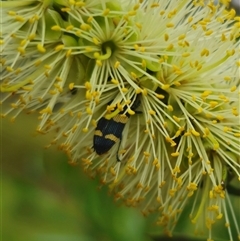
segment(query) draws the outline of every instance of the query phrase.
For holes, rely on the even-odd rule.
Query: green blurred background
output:
[[[153,234],[157,237],[161,236],[161,229],[155,226],[154,222],[156,215],[146,218],[142,216],[139,210],[122,206],[121,203],[115,203],[109,194],[106,186],[99,189],[99,183],[97,179],[92,180],[82,171],[81,166],[70,166],[67,162],[67,157],[55,147],[48,149],[44,149],[44,146],[50,142],[50,136],[46,135],[36,135],[35,131],[37,118],[36,116],[23,114],[17,118],[16,123],[11,123],[8,118],[1,120],[1,217],[1,228],[0,232],[2,236],[1,241],[93,241],[97,240],[102,241],[134,241],[169,240],[166,238],[162,238],[151,239],[149,233]],[[182,217],[176,229],[176,239],[170,239],[179,241],[192,240],[207,240],[193,238],[193,225],[189,222],[188,213],[182,215]],[[220,239],[213,239],[222,241],[229,240],[225,229],[216,230]],[[233,201],[235,207],[239,212],[239,198],[235,197]]]

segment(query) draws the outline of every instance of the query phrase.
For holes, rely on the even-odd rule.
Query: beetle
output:
[[[131,115],[127,112],[126,113],[127,107],[125,106],[122,111],[120,111],[116,108],[110,115],[107,115],[103,117],[98,121],[97,126],[94,133],[93,142],[93,148],[98,155],[101,155],[107,152],[119,141],[119,146],[117,152],[117,161],[120,161],[118,155],[118,151],[121,143],[123,130]],[[137,97],[134,103],[133,102],[132,109],[134,110],[139,106],[140,102],[138,98]],[[123,113],[126,112],[125,114]]]

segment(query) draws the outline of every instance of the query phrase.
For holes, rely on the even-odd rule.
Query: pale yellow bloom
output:
[[[212,240],[212,229],[217,220],[224,218],[228,224],[229,215],[235,217],[234,211],[226,211],[231,204],[227,190],[229,172],[240,179],[240,168],[239,151],[240,147],[239,96],[239,68],[240,64],[239,35],[239,17],[235,17],[235,11],[224,9],[228,1],[223,1],[218,6],[211,1],[164,0],[160,1],[77,1],[26,1],[13,5],[11,1],[3,3],[2,64],[2,102],[12,100],[11,107],[4,105],[2,116],[11,115],[13,119],[23,110],[39,112],[39,124],[37,130],[42,133],[56,130],[56,135],[51,144],[58,144],[68,155],[71,163],[81,163],[90,176],[100,175],[102,183],[108,184],[116,199],[121,199],[128,205],[141,207],[144,214],[157,210],[160,214],[158,222],[170,235],[185,205],[192,202],[191,221],[200,227],[203,221],[208,232],[208,240]],[[123,131],[121,141],[116,143],[110,150],[99,156],[93,148],[93,140],[99,120],[107,116],[110,120],[123,112],[129,117]],[[239,236],[239,228],[236,220],[230,225],[226,225],[230,239],[234,240],[231,229],[236,229]],[[136,99],[140,100],[140,105],[136,110],[133,105]]]

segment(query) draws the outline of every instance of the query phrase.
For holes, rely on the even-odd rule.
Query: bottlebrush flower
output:
[[[81,162],[86,172],[93,176],[97,174],[101,176],[102,183],[107,183],[117,199],[122,199],[128,206],[140,206],[145,214],[156,210],[161,213],[157,224],[163,225],[167,233],[171,233],[182,211],[187,203],[194,203],[190,219],[200,227],[202,220],[209,231],[208,240],[212,240],[212,227],[217,220],[223,218],[229,223],[229,214],[233,215],[234,223],[227,226],[230,238],[233,241],[232,231],[235,227],[239,236],[238,225],[233,211],[227,212],[227,206],[231,205],[227,189],[229,172],[240,180],[240,166],[239,151],[240,147],[239,96],[239,17],[235,17],[235,11],[224,9],[229,0],[217,5],[210,1],[163,0],[159,1],[94,1],[55,0],[57,1],[10,1],[2,2],[3,7],[2,60],[2,102],[12,101],[11,106],[3,105],[2,117],[11,114],[13,119],[23,110],[38,112],[40,121],[37,130],[42,133],[56,130],[56,136],[51,144],[59,143],[61,149],[67,153],[72,163]],[[94,141],[95,136],[101,136],[103,149],[108,141],[117,144],[101,155],[97,154]],[[123,130],[117,132],[113,129],[123,123]]]

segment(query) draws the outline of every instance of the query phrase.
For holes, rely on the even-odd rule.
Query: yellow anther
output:
[[[100,43],[100,41],[95,37],[92,38],[94,44],[98,46]]]
[[[51,27],[51,30],[56,31],[61,31],[61,27],[59,25],[55,25]]]
[[[127,111],[130,115],[134,115],[135,113],[136,112],[130,109],[127,110]]]
[[[88,128],[86,127],[81,130],[85,133],[89,132],[88,131]]]
[[[164,9],[163,11],[162,9],[159,14],[162,15],[166,14],[165,13]]]
[[[74,87],[74,83],[70,83],[69,85],[69,89],[72,90]]]
[[[207,22],[203,20],[198,23],[201,25],[207,25]]]
[[[39,52],[44,53],[46,52],[46,50],[41,44],[37,44],[37,48]]]
[[[146,88],[145,87],[142,91],[142,94],[145,96],[147,96],[148,92]]]
[[[136,15],[136,11],[133,10],[128,12],[128,16],[135,16]]]
[[[91,26],[88,24],[82,23],[80,27],[82,30],[87,31],[91,29]]]
[[[209,91],[207,90],[205,91],[201,94],[202,99],[203,98],[205,98],[209,96],[212,92],[213,91]]]
[[[219,213],[216,218],[218,219],[222,219],[223,215],[222,213]]]
[[[169,111],[173,111],[173,107],[170,105],[168,105],[167,108]]]
[[[85,83],[85,87],[87,90],[91,90],[92,87],[90,82],[86,81]]]
[[[170,88],[170,85],[168,84],[164,84],[166,85],[163,85],[162,84],[161,89],[166,90]]]
[[[87,114],[92,115],[93,113],[91,108],[89,107],[87,107],[86,110]]]
[[[19,106],[15,103],[11,103],[11,107],[14,109],[17,109],[18,107]]]
[[[141,30],[142,29],[142,25],[139,23],[135,23],[136,27]]]
[[[237,86],[232,86],[230,90],[232,92],[234,92],[237,88]]]
[[[69,25],[65,28],[67,31],[71,31],[74,27],[73,25]]]
[[[222,33],[221,39],[222,41],[226,41],[227,39],[224,33]]]
[[[109,14],[110,10],[110,8],[109,10],[108,8],[103,11],[103,16],[107,16]]]
[[[23,39],[20,43],[20,46],[24,46],[27,42],[27,39]]]
[[[187,190],[188,190],[191,191],[189,190],[193,191],[197,190],[197,184],[195,183],[191,183],[187,186]]]
[[[230,81],[232,78],[229,76],[225,76],[224,79],[226,81]]]
[[[7,11],[8,15],[12,16],[16,16],[18,14],[14,11],[8,11],[8,13]]]
[[[70,12],[71,10],[71,8],[65,7],[66,8],[61,8],[61,11],[64,12]]]
[[[112,105],[108,105],[106,108],[107,112],[110,113],[115,110],[116,105],[110,104]]]
[[[123,111],[123,105],[122,105],[119,103],[117,103],[117,107],[119,111]],[[128,102],[128,104],[129,104],[129,103]]]
[[[159,3],[152,3],[151,6],[151,8],[159,7],[160,6]]]
[[[175,65],[172,65],[173,71],[177,71],[181,70],[179,66]]]
[[[75,3],[76,6],[81,7],[85,6],[86,3],[82,1],[79,1]]]
[[[56,82],[61,82],[62,80],[63,79],[59,76],[56,77]]]
[[[225,119],[224,116],[220,115],[217,115],[216,118],[217,120],[222,121]]]
[[[177,86],[181,86],[181,82],[177,81],[174,81],[174,85]]]
[[[77,115],[78,118],[80,119],[82,116],[82,112],[78,112]]]
[[[189,17],[188,19],[188,23],[192,22],[193,18],[194,17]]]
[[[67,57],[71,56],[72,50],[73,49],[68,49],[66,53],[66,57]]]
[[[151,109],[151,110],[148,111],[150,115],[155,115],[157,113],[155,111]]]
[[[189,57],[190,55],[190,53],[188,52],[184,52],[182,55],[182,57]]]
[[[169,36],[166,32],[164,35],[164,40],[167,41],[168,41],[169,37]]]
[[[75,30],[75,35],[80,36],[81,36],[82,32],[83,31],[78,30],[76,32]]]
[[[43,109],[38,113],[43,114],[51,114],[52,113],[52,109],[49,107],[47,107]]]
[[[139,9],[140,5],[139,3],[138,3],[134,5],[133,9],[135,10]],[[140,1],[139,1],[140,3],[142,2]]]
[[[139,50],[139,45],[138,44],[134,44],[134,46],[135,50]]]
[[[49,90],[49,92],[48,93],[52,95],[53,95],[57,94],[57,91],[55,90]],[[24,87],[23,86],[23,88],[24,88]]]
[[[46,65],[48,64],[44,65],[44,68],[48,70],[52,69],[51,65]]]
[[[229,127],[225,126],[223,129],[224,132],[227,132],[233,130]]]
[[[75,0],[68,0],[70,5],[75,5],[76,1],[75,3]]]
[[[170,44],[165,48],[168,50],[172,50],[174,47],[174,45],[172,43]]]
[[[200,55],[203,56],[205,55],[206,56],[210,55],[209,54],[209,50],[205,48],[201,51]]]
[[[171,23],[167,23],[166,26],[167,28],[171,28],[174,27],[174,24],[170,22]]]
[[[33,88],[29,86],[23,86],[22,89],[26,91],[31,91]]]
[[[95,52],[94,54],[94,58],[99,59],[101,56],[99,52]]]
[[[132,72],[130,73],[133,79],[137,79],[137,77],[136,73]]]
[[[176,145],[176,144],[169,136],[165,138],[167,142],[171,144],[172,147]]]
[[[210,130],[207,128],[205,128],[204,131],[204,135],[207,136],[210,134]]]
[[[178,40],[182,40],[187,36],[185,34],[181,34],[178,38]]]
[[[173,118],[176,122],[180,122],[180,118],[176,117],[178,116],[173,116]]]
[[[25,20],[26,19],[21,16],[17,15],[16,14],[15,20],[20,22],[24,22]]]
[[[63,44],[59,44],[61,45],[57,45],[55,48],[55,51],[59,51],[63,49],[64,47],[64,45]]]
[[[85,98],[88,100],[92,100],[92,95],[90,91],[88,89],[85,94]]]
[[[227,50],[227,55],[230,56],[234,55],[235,54],[235,50],[233,49],[231,50]]]
[[[215,108],[219,103],[216,101],[210,101],[209,103],[211,107],[211,108]]]
[[[195,130],[191,130],[191,132],[194,136],[199,137],[200,135],[200,133]]]
[[[22,72],[22,69],[21,68],[17,68],[15,71],[15,73],[16,75]]]
[[[121,91],[124,93],[128,92],[128,88],[124,87],[120,89],[122,90]]]
[[[111,79],[111,82],[114,84],[118,85],[119,83],[119,81],[115,79]]]
[[[156,94],[155,92],[155,96],[159,99],[164,99],[165,97],[165,96],[161,94]]]
[[[40,59],[38,60],[33,64],[36,66],[36,67],[40,65],[42,62]]]
[[[179,166],[175,166],[175,167],[173,170],[174,175],[176,173],[180,173],[180,167]],[[177,152],[176,151],[176,153],[177,153]]]
[[[115,70],[116,69],[119,68],[120,64],[119,60],[118,62],[117,60],[114,65]]]
[[[143,154],[145,157],[149,157],[150,155],[150,153],[145,151],[144,150]]]
[[[213,32],[213,30],[207,30],[206,32],[205,30],[205,35],[208,36],[212,34]]]
[[[37,34],[33,33],[28,36],[28,40],[34,40],[36,36],[36,35]]]
[[[13,72],[14,70],[11,66],[7,66],[6,69],[8,72]]]
[[[235,106],[234,108],[233,106],[232,111],[232,112],[234,116],[238,116],[239,114]]]
[[[138,94],[142,93],[143,90],[139,88],[137,89],[135,89],[136,94]]]
[[[102,61],[100,60],[96,60],[96,64],[100,67],[102,66]]]
[[[178,152],[173,152],[175,153],[171,153],[172,158],[173,157],[175,157],[179,156],[180,153]]]

